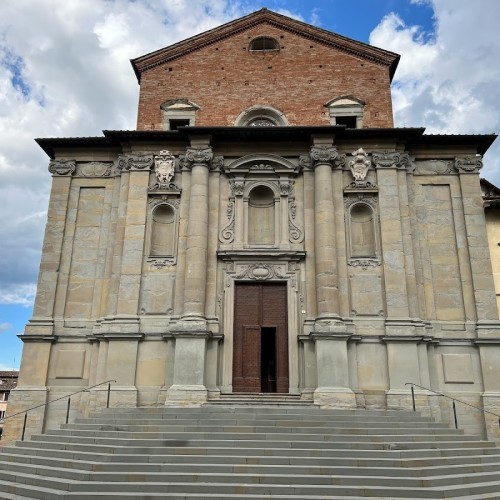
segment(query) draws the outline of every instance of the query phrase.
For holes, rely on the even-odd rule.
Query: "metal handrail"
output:
[[[452,403],[454,415],[455,428],[459,429],[458,428],[458,423],[456,410],[455,401],[475,409],[484,413],[491,414],[499,419],[499,427],[500,425],[500,415],[493,412],[466,402],[459,399],[434,390],[420,385],[412,382],[409,382],[404,385],[411,385],[411,393],[412,397],[413,411],[416,411],[416,404],[415,399],[414,386],[418,387],[424,390],[429,391],[435,394],[446,398],[452,400]]]
[[[38,405],[25,409],[13,414],[6,417],[1,418],[0,422],[5,422],[5,420],[15,417],[24,413],[24,420],[22,433],[21,440],[24,440],[27,418],[28,412],[38,408],[47,406],[52,403],[68,398],[68,401],[66,415],[66,425],[68,422],[71,403],[71,396],[81,393],[86,392],[96,387],[106,384],[108,384],[107,395],[107,399],[106,408],[109,408],[110,397],[111,387],[111,382],[116,383],[116,380],[108,380],[81,390],[72,393]]]

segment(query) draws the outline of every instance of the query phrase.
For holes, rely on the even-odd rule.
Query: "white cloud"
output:
[[[426,133],[471,134],[487,134],[500,131],[500,40],[497,34],[497,19],[500,14],[500,3],[487,0],[472,2],[465,0],[428,0],[434,7],[436,26],[435,35],[429,39],[422,32],[419,27],[406,25],[397,14],[387,15],[371,34],[370,43],[401,54],[401,61],[394,80],[393,93],[394,112],[396,126],[426,126]],[[500,143],[495,143],[485,157],[483,175],[496,184],[500,184]]]
[[[37,137],[100,136],[103,129],[135,129],[138,86],[129,60],[219,25],[256,9],[253,1],[205,0],[112,0],[73,0],[67,3],[56,0],[1,0],[0,5],[0,200],[0,254],[0,303],[31,305],[38,269],[51,180],[47,170],[49,159],[33,140]]]
[[[20,305],[25,307],[29,307],[33,305],[36,291],[36,285],[31,283],[27,284],[19,284],[15,283],[1,289],[0,290],[0,304],[13,305]]]
[[[11,323],[3,322],[4,323],[0,323],[0,332],[6,331],[10,329],[12,326],[12,324]]]

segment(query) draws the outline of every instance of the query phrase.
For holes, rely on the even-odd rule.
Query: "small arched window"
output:
[[[351,208],[350,215],[350,236],[351,258],[368,258],[366,257],[376,258],[375,224],[374,213],[371,207],[364,203],[357,203]]]
[[[280,47],[279,43],[275,38],[265,36],[261,36],[254,39],[250,42],[249,51],[256,51],[260,52],[267,51],[279,51]]]
[[[275,203],[273,191],[268,186],[260,185],[252,189],[249,195],[248,226],[248,244],[274,245],[275,241]]]
[[[166,204],[162,204],[155,208],[152,215],[152,219],[151,252],[150,251],[151,256],[171,257],[174,253],[175,223],[175,213],[173,207]]]

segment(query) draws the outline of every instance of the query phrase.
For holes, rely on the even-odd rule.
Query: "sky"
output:
[[[425,126],[427,133],[500,133],[500,39],[498,32],[500,0],[127,0],[0,0],[0,370],[18,368],[21,356],[22,342],[17,338],[32,314],[51,180],[47,169],[49,159],[33,140],[38,137],[99,136],[104,129],[135,129],[138,85],[129,60],[179,41],[264,7],[339,34],[401,54],[401,60],[392,86],[395,126]],[[500,186],[500,138],[485,156],[482,176]]]

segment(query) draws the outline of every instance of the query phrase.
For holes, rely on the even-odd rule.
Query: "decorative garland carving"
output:
[[[453,172],[453,161],[433,160],[426,160],[422,161],[414,162],[414,173],[417,175],[441,175],[448,174]]]
[[[80,165],[77,170],[77,174],[83,177],[106,177],[111,175],[112,169],[112,163],[96,162],[90,162]]]
[[[169,258],[157,257],[149,257],[147,260],[148,264],[152,267],[157,269],[161,269],[168,266],[172,266],[175,265],[175,260],[173,257]]]
[[[359,267],[363,269],[361,270],[367,270],[368,268],[372,268],[379,267],[381,264],[380,260],[376,259],[364,258],[358,258],[354,259],[354,258],[348,260],[348,265],[354,267],[358,268]]]
[[[275,276],[276,272],[276,268],[274,266],[267,264],[259,263],[250,265],[243,269],[240,273],[235,275],[233,279],[241,279],[246,278],[254,280],[270,280]]]
[[[479,156],[468,155],[462,158],[455,158],[455,168],[461,173],[477,173],[481,169],[483,165],[482,158]]]
[[[136,154],[128,155],[123,155],[119,156],[118,161],[118,165],[121,171],[127,171],[125,170],[135,171],[150,170],[154,162],[153,155],[148,153],[140,153]]]
[[[219,239],[221,243],[229,244],[233,242],[234,238],[234,222],[235,224],[234,215],[234,202],[229,202],[227,206],[227,215],[229,222],[221,230],[219,234]]]
[[[52,160],[49,164],[48,171],[55,176],[72,176],[76,169],[76,160]]]
[[[295,202],[291,199],[289,202],[289,238],[291,243],[302,243],[304,236],[303,231],[299,227],[294,221],[295,220],[297,207]]]
[[[397,152],[385,151],[380,153],[373,153],[372,157],[375,164],[376,168],[405,168],[410,165],[410,158],[407,152]]]

